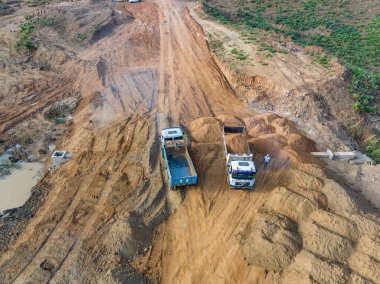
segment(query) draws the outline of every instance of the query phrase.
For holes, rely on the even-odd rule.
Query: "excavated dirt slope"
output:
[[[80,93],[81,101],[73,117],[70,135],[59,145],[72,153],[72,158],[59,168],[46,174],[41,182],[49,187],[40,208],[20,234],[0,257],[0,283],[65,283],[69,282],[100,283],[140,283],[149,282],[176,283],[372,283],[380,283],[380,265],[379,218],[371,205],[348,187],[342,186],[324,171],[324,164],[309,154],[316,144],[298,131],[295,124],[274,114],[257,114],[250,106],[239,100],[210,53],[201,28],[182,4],[176,1],[157,0],[134,4],[118,3],[112,8],[100,8],[99,4],[64,3],[54,6],[52,11],[89,4],[88,9],[111,9],[111,15],[126,16],[117,28],[103,30],[89,47],[73,50],[69,44],[73,66],[81,66],[67,84]],[[158,137],[161,127],[183,125],[191,141],[190,151],[200,182],[195,188],[184,191],[169,191],[166,184],[165,171],[160,153]],[[221,124],[245,125],[258,170],[256,187],[254,192],[229,190],[226,181]],[[268,170],[263,170],[262,159],[267,152],[273,157]],[[0,120],[2,129],[12,127],[8,120]]]

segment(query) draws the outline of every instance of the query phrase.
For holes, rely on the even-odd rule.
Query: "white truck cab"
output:
[[[228,169],[228,182],[230,186],[230,188],[241,189],[252,189],[255,183],[256,169],[253,161],[232,161],[229,168]]]
[[[166,139],[173,140],[179,139],[183,139],[183,133],[181,129],[182,128],[176,127],[174,128],[168,128],[162,129],[162,138],[166,140]]]

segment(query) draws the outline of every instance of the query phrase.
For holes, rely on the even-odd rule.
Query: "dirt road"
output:
[[[300,265],[282,276],[299,252],[306,261],[322,256],[331,259],[324,249],[330,237],[344,235],[346,231],[320,232],[321,247],[303,243],[303,237],[313,229],[298,230],[299,225],[310,222],[309,215],[314,214],[316,226],[327,219],[326,214],[333,220],[343,218],[350,224],[368,228],[370,239],[378,233],[377,221],[368,221],[340,188],[323,173],[322,165],[307,153],[314,148],[314,143],[302,135],[292,123],[273,114],[256,115],[253,109],[239,100],[210,53],[201,28],[193,19],[184,4],[176,1],[156,0],[134,4],[118,3],[113,7],[114,12],[126,17],[125,21],[89,47],[77,52],[77,63],[82,65],[73,86],[82,94],[82,100],[74,116],[71,134],[59,147],[72,153],[72,159],[60,168],[48,174],[42,181],[51,185],[51,190],[41,208],[9,250],[0,257],[0,283],[26,283],[98,282],[104,283],[152,281],[166,283],[191,283],[196,282],[219,283],[242,283],[271,282],[283,278],[290,284],[295,274],[306,279],[315,272]],[[226,182],[220,127],[221,123],[246,124],[259,170],[255,192],[229,191]],[[187,130],[192,141],[191,153],[199,178],[199,185],[188,191],[168,191],[159,148],[158,134],[162,127],[180,125]],[[336,251],[344,250],[344,255],[336,261],[343,272],[330,263],[325,267],[338,282],[343,282],[355,276],[378,281],[380,276],[370,268],[361,272],[357,254],[367,252],[368,245],[377,249],[378,243],[364,240],[363,248],[340,244],[339,240],[334,243]],[[267,171],[262,171],[262,155],[269,152],[274,160]],[[270,236],[257,236],[260,220],[272,228],[266,230]],[[355,243],[362,239],[362,233],[344,237]],[[333,206],[338,197],[347,201],[347,207]],[[262,254],[248,245],[262,241]],[[310,266],[318,270],[326,264],[315,261]],[[277,259],[270,265],[265,262],[269,259]]]

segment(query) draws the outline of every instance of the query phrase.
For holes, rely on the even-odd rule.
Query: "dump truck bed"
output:
[[[170,188],[174,188],[180,186],[193,185],[197,183],[197,176],[192,162],[186,146],[181,144],[179,148],[174,146],[168,145],[172,147],[163,147],[163,156],[165,160],[166,166],[170,187]]]
[[[253,157],[252,153],[250,151],[246,133],[244,126],[223,126],[223,132],[224,146],[226,161],[228,166],[233,161],[252,161]]]

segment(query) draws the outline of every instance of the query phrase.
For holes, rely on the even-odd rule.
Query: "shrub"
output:
[[[243,52],[245,51],[240,50],[236,50],[238,49],[234,48],[231,50],[231,54],[233,54],[237,59],[242,61],[247,59],[247,55]]]
[[[29,21],[30,20],[34,17],[33,16],[32,14],[26,14],[25,16],[24,14],[24,19]]]
[[[87,36],[85,34],[81,33],[77,33],[76,36],[77,39],[82,42],[86,39]]]
[[[376,163],[380,163],[380,141],[378,137],[375,136],[377,135],[373,135],[364,140],[364,143],[365,149],[367,153]]]
[[[52,26],[54,23],[54,19],[52,18],[44,18],[40,19],[40,25],[43,26]]]
[[[51,120],[56,120],[60,118],[64,118],[66,115],[70,113],[71,109],[69,105],[65,103],[57,103],[53,105],[44,113],[45,118]]]
[[[20,36],[19,34],[20,37],[17,43],[17,45],[26,49],[29,51],[31,51],[33,50],[35,46],[34,47],[33,41],[32,34],[35,28],[35,26],[31,23],[24,23],[21,27]]]

